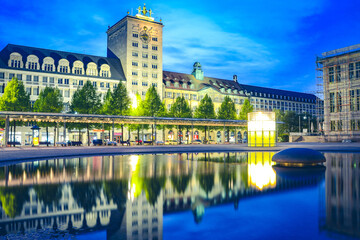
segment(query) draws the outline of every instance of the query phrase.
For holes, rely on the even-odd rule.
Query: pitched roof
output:
[[[38,57],[40,66],[41,66],[45,57],[52,57],[55,62],[55,66],[57,66],[60,59],[68,59],[71,69],[75,60],[79,60],[83,62],[85,69],[89,62],[93,62],[97,64],[98,68],[103,64],[107,64],[110,66],[111,78],[109,79],[126,80],[121,64],[120,59],[117,58],[96,56],[77,53],[67,52],[47,49],[39,48],[24,46],[20,45],[8,44],[5,48],[0,51],[0,68],[9,68],[7,64],[11,53],[16,52],[22,55],[24,64],[26,62],[26,58],[30,55],[34,55]],[[42,70],[29,70],[32,71],[36,71],[43,72]],[[90,77],[96,77],[95,75]]]
[[[166,87],[166,82],[169,81],[172,83],[178,82],[194,84],[194,90],[198,91],[206,87],[210,87],[220,92],[223,87],[225,93],[235,95],[244,96],[248,93],[254,92],[265,94],[263,93],[270,94],[279,95],[292,97],[303,98],[314,100],[316,100],[316,96],[312,94],[283,90],[263,87],[241,84],[232,80],[219,79],[219,78],[206,77],[202,80],[196,79],[193,75],[189,74],[180,73],[167,71],[163,71],[163,80],[165,84],[166,88],[175,88],[171,85]],[[231,92],[226,92],[229,90]]]

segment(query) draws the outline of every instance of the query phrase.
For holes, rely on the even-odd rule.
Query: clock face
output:
[[[140,38],[142,41],[142,42],[146,43],[150,42],[151,37],[149,33],[145,30],[144,30],[140,32]]]

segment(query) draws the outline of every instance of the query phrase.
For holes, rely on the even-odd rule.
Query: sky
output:
[[[239,83],[259,86],[311,93],[316,93],[316,56],[320,56],[322,52],[336,49],[360,43],[360,2],[356,0],[286,0],[240,0],[236,1],[218,0],[149,1],[99,0],[31,0],[0,0],[0,50],[9,43],[93,55],[106,56],[106,30],[126,15],[128,11],[136,15],[136,8],[145,3],[147,7],[152,9],[156,22],[161,18],[164,25],[163,32],[163,70],[185,73],[191,73],[193,63],[197,61],[201,63],[205,76],[231,80],[233,75],[237,74]]]

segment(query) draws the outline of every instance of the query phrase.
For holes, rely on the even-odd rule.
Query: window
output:
[[[59,66],[59,72],[62,73],[68,73],[68,66]]]
[[[142,91],[142,96],[145,96],[146,94],[146,92],[144,91]]]
[[[58,84],[63,84],[63,79],[62,78],[58,78]]]
[[[157,74],[155,73],[153,73],[152,76],[152,78],[157,78]]]
[[[157,64],[152,64],[152,69],[157,69]]]
[[[26,91],[29,95],[31,95],[31,91],[32,92],[30,87],[28,87],[27,86]]]
[[[142,67],[144,68],[148,68],[148,63],[142,63]]]
[[[148,45],[147,44],[143,44],[142,47],[144,49],[148,49]]]
[[[64,93],[64,97],[70,97],[70,90],[65,90]]]
[[[142,86],[143,86],[147,87],[148,85],[148,83],[146,82],[142,82]]]
[[[137,57],[138,57],[138,52],[132,52],[132,56]]]
[[[148,58],[148,53],[142,53],[142,58]]]
[[[80,67],[74,67],[74,74],[81,75],[82,73],[82,68]]]
[[[157,51],[158,49],[158,47],[156,46],[152,46],[152,50]]]
[[[157,87],[157,83],[152,83],[152,86]]]
[[[30,75],[26,75],[26,80],[27,82],[31,82],[32,80],[32,76]]]
[[[132,72],[132,76],[138,76],[138,72],[134,71]]]
[[[69,79],[64,79],[64,84],[69,85]]]
[[[152,59],[155,60],[157,60],[157,58],[158,60],[157,55],[152,55]]]
[[[142,77],[148,77],[148,73],[146,72],[142,72]]]
[[[342,110],[342,97],[340,92],[337,92],[336,97],[336,108],[337,112],[341,112]]]
[[[172,98],[172,93],[170,92],[166,92],[166,98]]]
[[[137,86],[138,84],[138,82],[134,80],[132,81],[132,85]]]
[[[356,96],[356,110],[359,111],[360,111],[360,89],[357,89],[356,92],[357,93]],[[360,131],[360,128],[359,129]]]
[[[11,62],[11,67],[16,68],[20,68],[20,62],[21,64],[20,60],[16,60],[12,59]]]
[[[132,46],[134,47],[138,47],[138,42],[132,42]]]
[[[83,80],[79,80],[79,86],[83,86]]]
[[[1,84],[0,85],[0,93],[4,93],[5,85],[5,83]]]
[[[34,83],[38,83],[39,81],[39,76],[34,76]]]
[[[74,86],[76,86],[78,84],[78,80],[74,79],[72,81]]]
[[[28,62],[28,69],[35,70],[37,69],[37,62]]]
[[[17,74],[17,78],[18,80],[22,80],[22,74]]]
[[[49,80],[50,83],[53,84],[54,84],[54,77],[50,77]]]
[[[53,69],[53,64],[49,64],[48,63],[44,64],[44,71],[51,71],[52,73]]]
[[[349,66],[349,71],[348,69],[349,73],[349,79],[353,79],[354,77],[354,63],[350,63]]]
[[[336,81],[339,82],[341,81],[341,66],[336,66]]]
[[[109,77],[109,71],[107,70],[101,70],[101,77]]]
[[[47,77],[43,77],[42,80],[43,83],[47,83],[48,82],[48,78]]]
[[[158,38],[157,37],[153,37],[152,40],[153,41],[157,42],[158,40]]]
[[[10,80],[14,78],[15,76],[15,74],[13,73],[9,73],[9,78]]]
[[[94,81],[93,83],[93,87],[95,87],[96,89],[97,85],[97,82]]]
[[[337,128],[338,131],[342,131],[343,123],[342,119],[341,121],[340,119],[338,122],[338,126],[337,124],[338,130]]]
[[[135,38],[138,38],[138,33],[133,33],[133,35],[131,35]]]
[[[133,60],[132,65],[133,66],[138,66],[138,62],[134,62]]]
[[[100,82],[100,87],[103,88],[104,88],[104,82]]]
[[[356,67],[355,65],[356,69],[356,78],[360,78],[360,62],[356,62]]]
[[[106,88],[110,88],[110,83],[106,83]]]
[[[349,91],[350,101],[350,111],[355,111],[355,90],[351,90]]]

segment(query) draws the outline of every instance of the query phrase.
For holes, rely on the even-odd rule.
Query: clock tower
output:
[[[162,31],[163,25],[161,21],[157,22],[152,16],[152,9],[148,10],[145,5],[137,9],[139,13],[134,16],[128,15],[112,26],[107,31],[107,53],[108,57],[117,57],[120,59],[125,76],[127,81],[126,85],[128,93],[131,95],[138,93],[143,99],[148,88],[153,85],[157,88],[160,98],[163,99],[164,92],[162,80],[163,76],[162,59]]]

